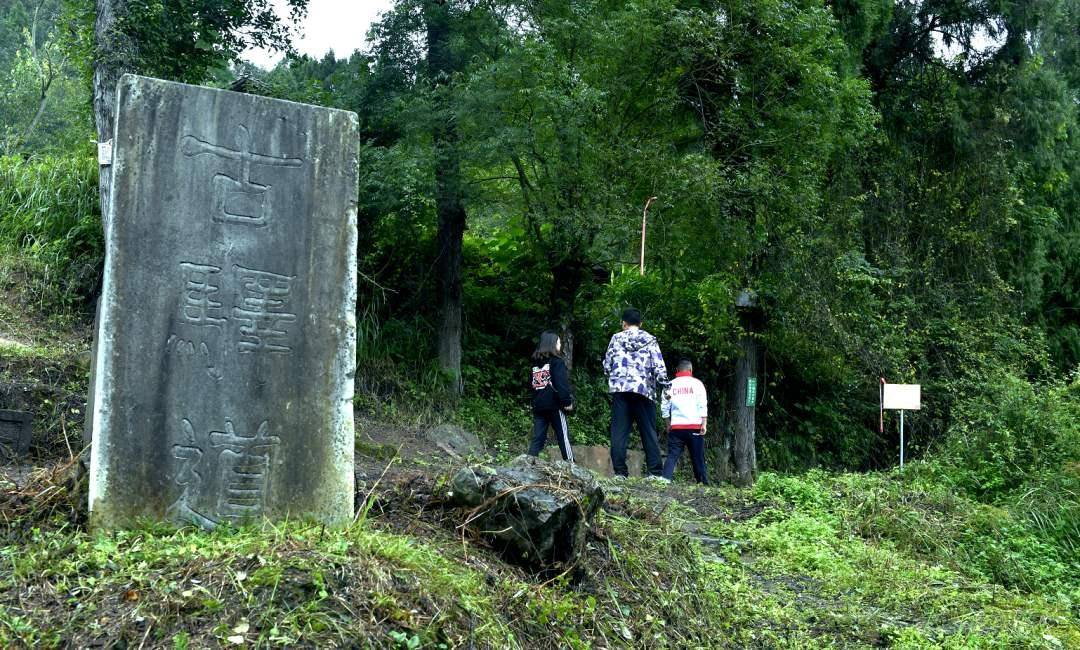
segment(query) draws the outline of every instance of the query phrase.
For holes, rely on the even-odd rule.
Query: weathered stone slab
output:
[[[32,423],[33,415],[29,412],[0,409],[0,459],[23,456],[28,453],[32,436]]]
[[[604,477],[613,477],[614,473],[610,456],[610,448],[606,446],[593,445],[589,446],[573,445],[572,449],[575,463]],[[639,450],[627,449],[627,463],[630,477],[637,478],[644,476],[643,468],[645,459],[644,452]],[[547,449],[547,454],[550,460],[561,460],[561,453],[556,445],[549,445]]]
[[[346,112],[127,75],[119,83],[105,274],[96,341],[89,504],[92,526],[119,528],[143,518],[211,526],[263,518],[301,518],[333,523],[349,521],[353,514],[353,377],[355,368],[356,214],[358,137],[356,115]]]

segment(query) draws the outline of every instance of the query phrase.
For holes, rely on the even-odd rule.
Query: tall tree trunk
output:
[[[118,30],[118,16],[125,16],[127,0],[96,0],[95,43],[95,53],[93,63],[93,105],[97,138],[99,142],[111,141],[114,135],[116,88],[119,80],[123,73],[130,71],[130,64],[124,62],[133,60],[135,50],[131,41]],[[93,436],[93,401],[97,370],[96,366],[98,338],[95,334],[91,350],[92,356],[88,402],[84,430],[84,444],[89,446]],[[99,165],[99,202],[103,227],[107,237],[110,203],[111,165]],[[95,311],[95,333],[100,317],[100,303]]]
[[[46,57],[46,78],[41,83],[38,106],[32,119],[24,129],[21,135],[15,142],[16,147],[24,146],[29,140],[43,114],[47,103],[48,93],[55,77],[55,70],[51,64],[51,60]],[[40,12],[45,0],[39,0],[33,14],[30,31],[30,45],[32,49],[32,55],[35,60],[39,59],[41,55],[38,48],[38,26]]]
[[[716,426],[719,435],[711,450],[714,460],[714,467],[710,471],[711,480],[719,484],[726,483],[735,483],[736,477],[733,459],[733,441],[734,435],[732,427],[736,403],[733,383],[729,382],[726,387],[724,402],[727,406],[720,414],[710,418],[711,424]],[[706,436],[707,445],[711,436]]]
[[[437,242],[438,250],[440,326],[438,330],[440,367],[448,378],[448,392],[456,398],[464,391],[461,372],[462,352],[462,253],[466,216],[462,194],[459,143],[456,120],[448,94],[456,65],[451,48],[452,31],[447,0],[428,0],[423,7],[427,33],[427,65],[434,87],[435,107],[433,136],[438,226]]]
[[[115,118],[116,86],[122,74],[131,70],[131,61],[135,52],[131,42],[118,29],[118,17],[125,15],[127,0],[96,0],[97,12],[95,26],[95,54],[93,66],[93,104],[98,142],[105,142],[113,139]],[[99,196],[103,224],[107,225],[109,214],[109,189],[111,185],[111,166],[99,166]]]
[[[448,378],[448,391],[455,396],[461,396],[464,387],[461,374],[463,321],[462,306],[462,263],[463,235],[465,228],[466,214],[460,200],[447,196],[450,192],[438,189],[438,228],[437,243],[439,250],[438,266],[440,275],[439,300],[441,314],[439,330],[439,360],[441,368]],[[453,169],[448,170],[440,165],[436,172],[437,189],[458,180],[457,160],[453,159]]]
[[[734,467],[731,473],[732,482],[739,486],[753,485],[757,473],[756,452],[756,408],[760,394],[759,377],[760,342],[757,336],[763,326],[763,313],[756,294],[749,290],[743,290],[735,300],[741,330],[737,345],[738,352],[735,365],[734,384],[730,392],[731,400],[731,428],[730,445]],[[749,382],[755,380],[754,396],[749,395]]]
[[[756,403],[748,404],[748,383],[751,378],[757,379],[758,375],[759,344],[752,330],[747,330],[739,337],[733,397],[732,441],[735,470],[733,478],[736,485],[745,487],[752,485],[756,476],[756,456],[755,445],[756,423]]]
[[[24,145],[28,142],[36,128],[44,112],[47,102],[48,94],[48,90],[53,80],[49,80],[49,82],[44,86],[40,96],[38,106],[32,119],[25,128],[18,142],[19,146]]]

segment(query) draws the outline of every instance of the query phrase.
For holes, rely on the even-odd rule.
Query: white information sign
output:
[[[887,383],[883,385],[883,408],[891,410],[920,410],[921,406],[921,385],[915,384],[889,384]]]
[[[112,164],[113,156],[113,143],[111,139],[104,142],[98,142],[98,161],[100,166],[107,166]]]

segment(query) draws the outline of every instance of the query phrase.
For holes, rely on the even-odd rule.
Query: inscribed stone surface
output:
[[[106,527],[124,526],[144,517],[209,526],[268,517],[344,522],[353,516],[353,379],[355,359],[355,271],[358,124],[353,113],[127,75],[119,83],[105,277],[96,342],[90,499],[92,525]]]

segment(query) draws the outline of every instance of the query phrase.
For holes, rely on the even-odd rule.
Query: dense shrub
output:
[[[983,500],[991,502],[1016,492],[1047,472],[1057,474],[1080,461],[1080,383],[1035,383],[1006,372],[991,373],[983,385],[966,385],[970,393],[958,400],[953,425],[942,447],[944,459],[949,465],[951,479],[958,488]]]
[[[818,525],[826,521],[834,527],[921,560],[950,567],[970,577],[1027,592],[1056,597],[1067,603],[1079,603],[1080,564],[1074,551],[1076,540],[1057,537],[1020,503],[1000,506],[981,504],[954,490],[941,471],[949,472],[942,463],[917,463],[903,473],[835,475],[815,470],[798,477],[765,473],[752,490],[754,495],[804,516],[811,512]]]

